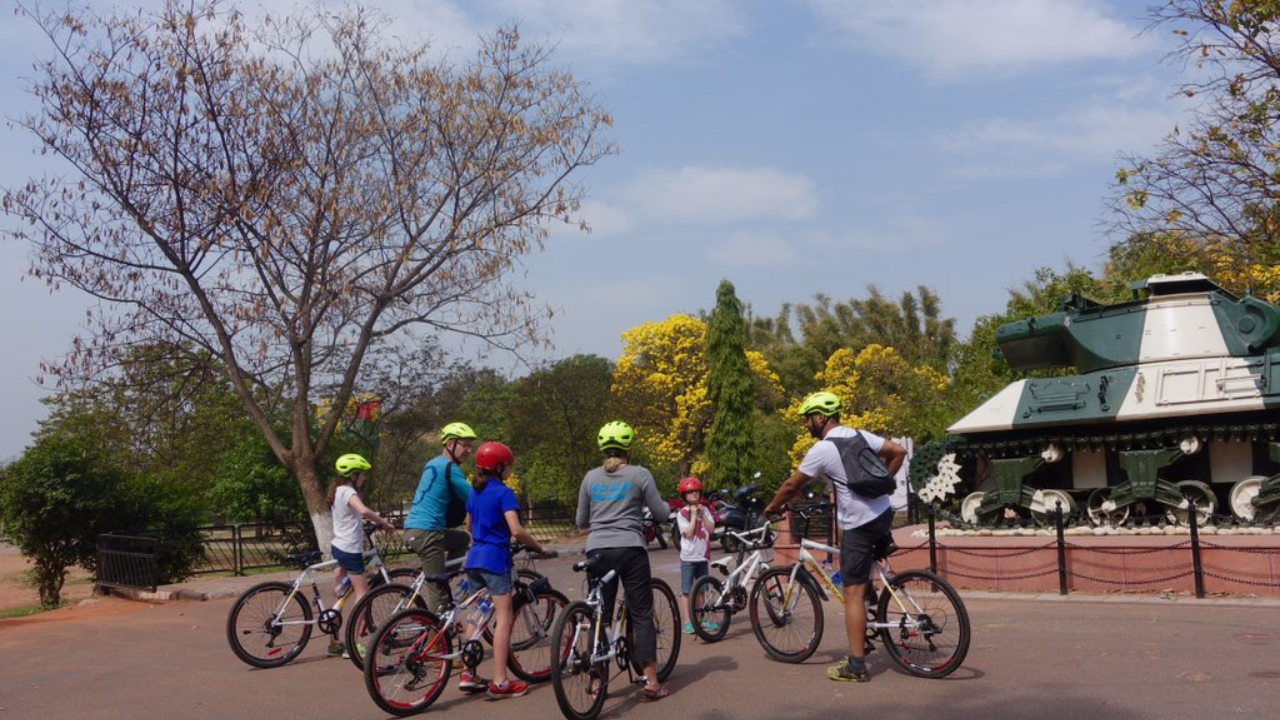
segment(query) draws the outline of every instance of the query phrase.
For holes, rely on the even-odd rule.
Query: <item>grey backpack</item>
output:
[[[853,492],[866,498],[876,498],[891,494],[897,489],[897,482],[876,452],[872,450],[860,432],[850,437],[828,438],[837,448],[848,479],[847,483],[836,483],[845,484]]]

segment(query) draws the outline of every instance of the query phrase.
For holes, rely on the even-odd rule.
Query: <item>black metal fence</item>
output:
[[[98,560],[96,585],[109,588],[129,587],[147,589],[154,592],[158,585],[160,542],[155,538],[107,534],[99,535],[97,552]]]
[[[286,555],[316,549],[308,520],[289,523],[254,523],[206,526],[197,529],[200,538],[196,564],[188,570],[191,575],[225,573],[240,575],[255,571],[284,567]],[[99,536],[99,585],[110,587],[128,587],[155,590],[158,583],[168,580],[160,577],[159,558],[164,546],[159,538],[110,535]],[[539,542],[551,542],[574,532],[574,508],[547,505],[526,507],[522,512],[522,523]],[[400,533],[381,533],[378,538],[380,556],[390,561],[411,556]],[[404,509],[381,514],[399,527],[403,525]]]

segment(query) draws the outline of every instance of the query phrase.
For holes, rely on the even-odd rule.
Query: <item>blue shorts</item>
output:
[[[339,549],[335,546],[331,546],[331,553],[333,557],[338,563],[339,566],[351,573],[356,573],[363,574],[365,571],[365,564],[363,553],[350,553]]]
[[[511,574],[492,573],[486,570],[471,568],[466,571],[468,578],[475,584],[488,588],[490,595],[498,596],[511,594],[513,586]]]
[[[687,595],[691,590],[693,584],[697,578],[707,575],[709,566],[707,561],[681,561],[681,593]]]

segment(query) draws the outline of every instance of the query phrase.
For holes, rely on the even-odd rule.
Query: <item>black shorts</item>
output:
[[[892,507],[870,522],[851,530],[844,530],[840,542],[841,560],[841,585],[846,586],[857,585],[868,581],[873,560],[872,548],[877,540],[891,531],[894,514]]]

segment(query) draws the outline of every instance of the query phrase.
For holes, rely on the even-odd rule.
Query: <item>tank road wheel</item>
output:
[[[1118,526],[1122,524],[1129,518],[1129,507],[1117,507],[1111,499],[1111,488],[1104,487],[1094,490],[1088,497],[1086,511],[1091,523],[1098,526]]]
[[[1036,491],[1031,507],[1032,516],[1038,523],[1043,524],[1051,523],[1060,502],[1064,515],[1064,520],[1068,520],[1074,515],[1078,513],[1078,507],[1074,499],[1065,491],[1054,489],[1045,489]]]
[[[961,517],[965,522],[976,525],[979,521],[977,511],[982,502],[985,493],[981,492],[973,492],[968,495],[961,501],[960,510]]]
[[[1190,498],[1196,502],[1197,525],[1201,527],[1208,523],[1216,509],[1216,498],[1211,488],[1203,482],[1191,480],[1176,483],[1181,494],[1186,498]],[[1189,504],[1185,499],[1179,507],[1169,507],[1168,514],[1170,520],[1180,525],[1189,525]]]
[[[1263,481],[1267,478],[1263,476],[1251,476],[1243,480],[1239,481],[1233,485],[1229,495],[1229,501],[1232,512],[1236,517],[1244,520],[1251,521],[1255,519],[1257,510],[1251,501],[1259,495]]]

